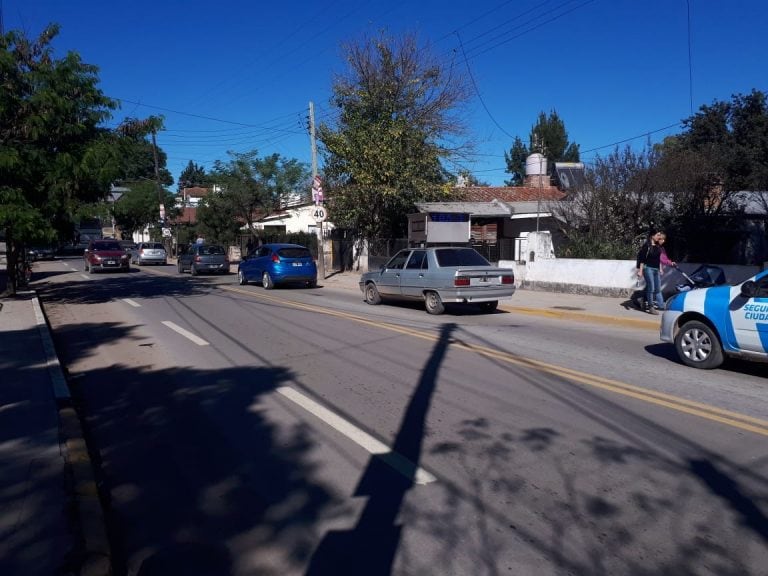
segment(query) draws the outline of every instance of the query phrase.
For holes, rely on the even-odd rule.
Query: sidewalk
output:
[[[109,572],[109,548],[92,469],[78,420],[70,401],[68,389],[53,346],[52,338],[35,293],[30,290],[13,298],[0,298],[0,515],[0,574],[78,574],[90,576],[106,576]],[[640,329],[659,330],[659,318],[627,307],[625,300],[584,295],[518,290],[514,296],[500,303],[500,310],[546,317],[635,327]],[[333,273],[317,284],[322,287],[344,290],[362,300],[357,273]],[[5,270],[0,273],[0,291],[5,287]]]

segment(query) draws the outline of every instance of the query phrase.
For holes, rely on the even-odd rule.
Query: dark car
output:
[[[110,239],[90,240],[84,251],[83,257],[86,269],[89,273],[93,273],[98,270],[118,270],[126,272],[130,271],[130,258],[118,241]]]
[[[34,246],[29,248],[27,252],[29,259],[33,261],[40,260],[53,260],[55,257],[56,251],[55,247],[48,245],[42,245],[38,246]]]
[[[427,313],[440,314],[444,312],[444,303],[479,304],[482,311],[491,312],[497,309],[499,299],[511,297],[515,291],[514,270],[492,266],[485,258],[472,248],[452,247],[426,247],[401,250],[377,271],[369,271],[361,276],[359,285],[367,304],[375,305],[389,299],[407,299],[424,301]]]
[[[199,244],[195,244],[188,247],[183,253],[178,256],[177,268],[180,274],[188,270],[193,276],[202,273],[209,273],[228,274],[230,264],[225,249],[221,245]]]
[[[317,285],[317,270],[316,265],[309,249],[303,246],[295,244],[279,244],[265,244],[257,248],[243,259],[238,266],[238,281],[242,285],[252,282],[260,282],[265,289],[270,289],[279,284],[299,283],[312,288]]]

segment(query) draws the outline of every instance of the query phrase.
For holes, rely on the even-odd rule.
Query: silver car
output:
[[[445,303],[479,304],[482,311],[492,312],[497,308],[499,299],[510,297],[515,293],[514,270],[492,266],[485,258],[472,248],[456,247],[426,247],[401,250],[377,271],[365,272],[360,279],[359,286],[367,303],[373,305],[388,299],[424,300],[427,313],[434,314],[444,313]]]
[[[158,242],[140,242],[131,253],[131,262],[141,266],[147,264],[158,264],[167,265],[167,253],[162,243]]]

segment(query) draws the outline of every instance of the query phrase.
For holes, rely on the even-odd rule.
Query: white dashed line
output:
[[[313,400],[294,389],[289,387],[279,387],[277,392],[306,410],[372,454],[382,455],[382,459],[399,473],[421,485],[427,484],[436,481],[436,477],[419,467],[403,456],[392,451],[388,446]]]
[[[163,324],[195,343],[201,346],[206,346],[210,344],[203,339],[195,335],[183,328],[170,321],[162,321],[162,325]]]
[[[121,300],[133,307],[141,307],[141,304],[140,304],[133,300],[128,298],[126,298]]]

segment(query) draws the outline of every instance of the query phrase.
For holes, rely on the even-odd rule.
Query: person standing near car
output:
[[[657,309],[663,308],[664,303],[661,293],[661,277],[664,265],[675,266],[675,262],[671,261],[667,256],[663,246],[666,240],[666,233],[658,231],[651,235],[638,252],[636,264],[638,278],[645,279],[646,291],[645,311],[651,314],[658,314]]]

